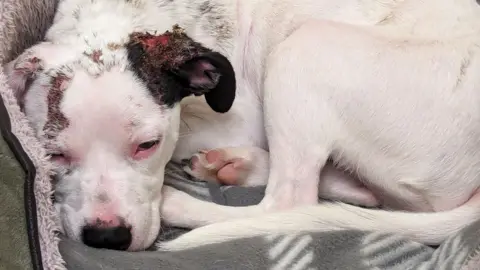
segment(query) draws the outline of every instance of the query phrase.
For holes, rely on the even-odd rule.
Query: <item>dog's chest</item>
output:
[[[236,100],[230,111],[224,114],[214,113],[208,106],[202,97],[188,97],[182,103],[182,108],[179,139],[172,160],[179,161],[189,158],[198,151],[225,147],[246,146],[252,146],[266,149],[266,141],[263,124],[263,113],[261,105],[252,100],[241,97]]]

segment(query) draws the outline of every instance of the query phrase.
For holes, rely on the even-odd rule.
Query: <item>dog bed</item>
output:
[[[346,231],[326,233],[303,233],[244,239],[177,252],[164,252],[146,251],[133,253],[93,249],[58,235],[51,198],[50,167],[44,157],[45,151],[34,137],[26,119],[19,109],[10,89],[6,85],[5,75],[0,72],[0,126],[2,135],[0,145],[0,269],[89,269],[281,269],[401,269],[480,269],[480,221],[472,225],[437,248],[422,245],[396,236],[358,231]],[[4,64],[40,39],[51,22],[55,10],[56,0],[1,0],[0,5],[0,63]],[[167,183],[205,200],[227,205],[247,205],[259,202],[263,195],[263,188],[222,187],[192,180],[175,164],[169,164],[166,179]],[[187,231],[179,228],[162,228],[160,239],[171,239]]]

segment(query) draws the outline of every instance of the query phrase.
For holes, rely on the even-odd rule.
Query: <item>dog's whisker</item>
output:
[[[179,138],[183,138],[188,137],[194,135],[194,133],[184,133],[186,134],[181,134],[180,133]]]
[[[189,131],[193,131],[192,130],[188,124],[184,119],[185,118],[181,118],[181,120],[185,125]]]
[[[199,115],[196,115],[192,114],[191,117],[202,120],[208,122],[212,122],[210,120]]]

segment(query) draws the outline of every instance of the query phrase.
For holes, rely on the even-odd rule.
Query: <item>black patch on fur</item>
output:
[[[158,103],[172,107],[186,97],[192,95],[198,96],[205,95],[206,101],[213,110],[220,113],[227,112],[231,107],[235,98],[236,82],[233,67],[226,57],[205,47],[191,39],[178,28],[174,28],[173,32],[168,31],[161,35],[153,35],[141,33],[135,33],[131,35],[131,39],[127,46],[128,59],[130,63],[130,67],[145,84]]]

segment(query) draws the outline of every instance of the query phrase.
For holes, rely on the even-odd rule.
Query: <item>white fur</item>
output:
[[[151,243],[160,218],[150,210],[158,206],[168,223],[192,227],[262,214],[266,211],[296,209],[263,217],[214,224],[195,230],[161,247],[172,250],[259,234],[305,230],[365,229],[399,233],[425,243],[436,244],[480,217],[480,200],[471,197],[480,186],[479,77],[480,8],[474,0],[386,0],[346,0],[210,1],[217,9],[206,12],[218,17],[224,28],[217,27],[205,16],[197,16],[203,1],[181,1],[140,0],[128,2],[116,0],[63,0],[54,23],[46,37],[51,41],[32,48],[33,53],[49,46],[67,46],[66,53],[44,53],[45,64],[55,67],[72,62],[77,74],[101,74],[98,79],[74,79],[61,106],[65,114],[79,124],[62,134],[82,144],[92,142],[91,162],[81,167],[91,175],[76,176],[82,184],[98,185],[102,169],[117,172],[110,183],[126,192],[110,192],[116,203],[137,214],[131,220],[137,239],[129,249],[141,249]],[[237,79],[237,95],[232,109],[226,114],[216,114],[199,98],[186,98],[182,103],[181,120],[178,106],[171,110],[161,110],[146,98],[146,90],[136,84],[125,69],[125,53],[121,49],[105,55],[103,67],[91,62],[83,53],[96,48],[105,49],[110,42],[123,43],[132,31],[165,31],[176,23],[185,28],[188,35],[209,47],[226,55],[233,64]],[[162,197],[157,191],[163,186],[164,166],[169,159],[180,161],[209,149],[228,149],[228,159],[240,158],[252,165],[255,158],[264,158],[260,165],[246,173],[245,183],[259,184],[268,169],[266,197],[259,206],[233,208],[200,201],[169,187],[163,187]],[[138,130],[117,132],[129,138],[136,133],[143,141],[163,133],[162,147],[149,159],[133,165],[107,145],[119,146],[124,144],[111,139],[113,130],[130,117],[141,121]],[[324,166],[330,157],[341,168],[354,173],[375,195],[376,199],[353,187],[350,193],[324,183],[350,182]],[[409,213],[368,210],[339,203],[303,206],[316,203],[319,192],[321,196],[374,205],[378,198],[387,209],[429,213]],[[31,121],[44,121],[44,97],[31,90],[27,94],[25,108]],[[91,214],[93,202],[84,206],[82,215],[72,213],[63,220],[83,218]],[[142,110],[128,107],[130,97],[146,108]],[[83,5],[77,22],[70,15],[78,5]],[[70,237],[78,237],[78,225],[69,225]],[[81,196],[88,199],[94,189],[87,189]],[[267,169],[264,153],[267,149],[269,153]],[[87,132],[86,137],[77,134],[82,128]],[[100,119],[90,117],[95,111]],[[72,189],[71,182],[63,187]],[[131,183],[132,178],[143,180]]]

